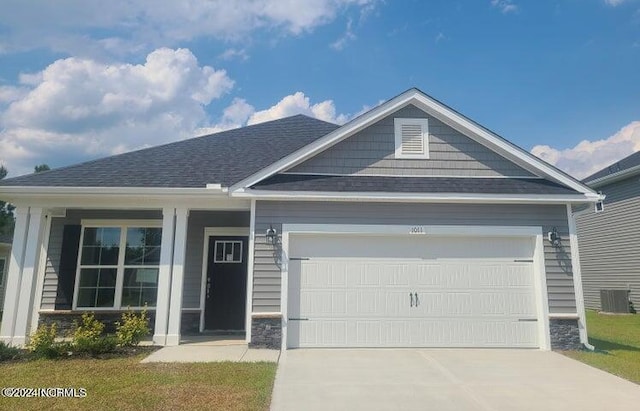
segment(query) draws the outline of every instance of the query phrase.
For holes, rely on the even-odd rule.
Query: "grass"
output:
[[[640,385],[640,315],[613,315],[599,314],[594,311],[587,311],[587,326],[589,337],[589,342],[596,347],[596,352],[578,351],[564,353],[570,357],[595,367],[606,371],[636,383]]]
[[[64,387],[85,388],[88,395],[84,398],[0,398],[0,409],[34,410],[38,409],[65,410],[103,409],[108,410],[175,410],[179,409],[200,410],[268,410],[277,364],[267,363],[228,363],[164,364],[139,364],[144,355],[125,358],[98,359],[42,360],[4,363],[0,365],[0,387]]]

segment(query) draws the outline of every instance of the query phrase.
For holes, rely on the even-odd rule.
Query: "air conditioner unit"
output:
[[[600,290],[601,306],[602,312],[613,313],[630,313],[629,294],[629,290]]]

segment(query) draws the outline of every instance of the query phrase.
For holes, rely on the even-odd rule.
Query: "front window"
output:
[[[161,227],[135,225],[84,226],[80,254],[77,283],[76,308],[104,308],[117,309],[130,307],[135,308],[145,306],[154,307],[156,303],[161,239]]]

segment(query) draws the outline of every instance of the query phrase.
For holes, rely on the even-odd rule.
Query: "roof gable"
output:
[[[336,129],[337,125],[301,115],[286,118],[140,150],[39,173],[2,180],[0,186],[59,187],[168,187],[203,188],[208,184],[220,184],[227,187],[251,175]]]
[[[594,187],[599,187],[605,184],[611,183],[631,176],[635,174],[640,174],[640,150],[622,159],[583,179],[582,181]]]
[[[305,161],[368,127],[392,113],[411,104],[461,133],[532,173],[568,187],[595,199],[599,195],[579,181],[476,123],[417,89],[412,88],[349,122],[336,130],[235,184],[229,189],[232,191],[243,190],[267,178]]]
[[[535,175],[472,139],[460,133],[412,104],[409,104],[379,120],[373,124],[319,153],[307,160],[284,171],[290,174],[346,175],[406,176],[433,177],[437,176],[460,177],[537,177]],[[404,119],[418,119],[426,122],[428,134],[427,143],[429,153],[427,158],[398,158],[396,151],[395,122]]]

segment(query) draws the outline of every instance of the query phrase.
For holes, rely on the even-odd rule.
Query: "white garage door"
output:
[[[399,237],[291,236],[292,259],[289,268],[288,325],[287,343],[291,347],[538,347],[536,308],[532,257],[534,241],[524,238],[415,238]]]

